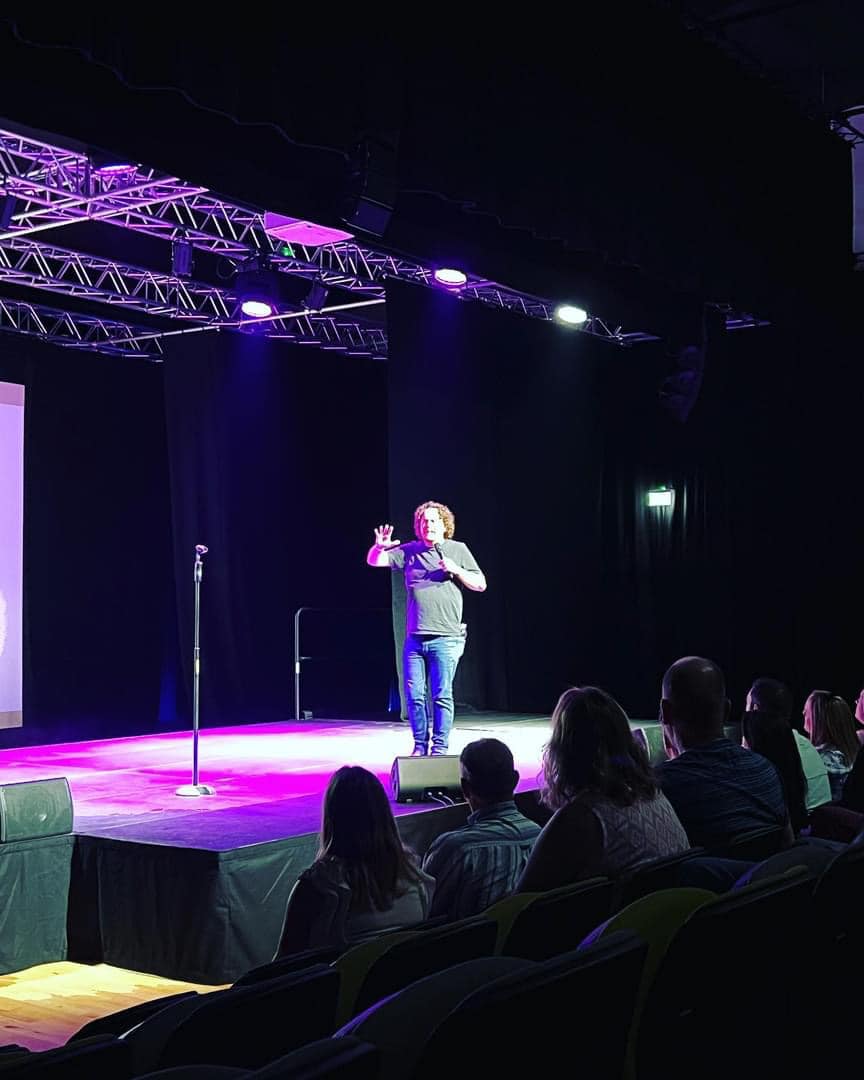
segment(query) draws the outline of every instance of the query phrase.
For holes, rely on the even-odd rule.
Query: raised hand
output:
[[[375,535],[375,543],[377,547],[385,549],[394,547],[399,545],[401,541],[393,539],[393,526],[389,524],[383,524],[376,527],[374,531]]]

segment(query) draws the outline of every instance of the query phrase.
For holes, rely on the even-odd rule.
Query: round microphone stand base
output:
[[[186,797],[195,797],[207,795],[215,795],[215,788],[206,784],[188,784],[183,785],[176,789],[175,795]]]

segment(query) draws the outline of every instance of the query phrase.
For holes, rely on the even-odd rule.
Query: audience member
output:
[[[611,696],[595,687],[571,688],[560,697],[553,714],[553,731],[543,756],[543,800],[555,812],[539,835],[518,886],[519,891],[543,891],[598,875],[614,876],[657,857],[672,855],[688,849],[687,837],[670,804],[659,789],[644,748],[634,738],[625,712]]]
[[[864,743],[864,688],[859,693],[856,700],[854,716],[856,723],[856,736],[860,743]]]
[[[827,691],[812,691],[805,703],[804,710],[805,730],[825,763],[827,769],[833,800],[838,801],[842,795],[844,782],[854,763],[861,745],[856,736],[851,710],[844,699]]]
[[[800,756],[797,749],[791,727],[785,720],[773,713],[758,711],[744,712],[742,745],[765,758],[773,764],[781,781],[792,831],[797,835],[810,823],[805,799],[807,787]]]
[[[819,753],[807,737],[792,726],[793,698],[787,686],[778,680],[763,677],[755,680],[747,696],[746,709],[750,711],[771,715],[780,719],[791,729],[806,783],[805,803],[808,812],[831,801],[831,792],[826,766]],[[769,758],[777,767],[788,798],[787,781],[779,763],[774,757],[751,743],[751,749]]]
[[[541,827],[516,809],[514,794],[519,778],[511,751],[503,742],[493,738],[485,738],[467,744],[460,756],[461,787],[472,812],[465,827],[441,835],[432,842],[423,863],[423,870],[436,880],[430,916],[445,915],[455,920],[478,913],[513,891],[526,863]]]
[[[310,948],[342,944],[377,931],[418,922],[426,919],[435,882],[420,870],[414,857],[401,842],[386,792],[377,777],[364,768],[345,766],[333,773],[323,800],[320,846],[315,862],[301,874],[289,898],[277,957]]]
[[[671,758],[657,768],[660,784],[685,828],[691,844],[708,847],[721,845],[742,834],[758,829],[774,826],[786,829],[785,843],[792,843],[793,836],[781,783],[774,765],[762,757],[724,737],[724,724],[730,710],[723,675],[716,663],[700,657],[690,656],[676,661],[665,673],[662,684],[661,718]]]

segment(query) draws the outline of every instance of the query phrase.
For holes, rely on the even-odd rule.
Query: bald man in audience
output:
[[[657,770],[662,789],[674,808],[692,845],[712,848],[750,831],[773,826],[786,829],[786,842],[792,844],[793,837],[781,783],[774,767],[768,760],[728,739],[723,731],[730,709],[723,673],[715,663],[702,657],[690,656],[677,660],[665,673],[662,684],[661,717],[669,758]]]

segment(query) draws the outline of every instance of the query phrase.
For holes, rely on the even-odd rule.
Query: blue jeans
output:
[[[415,752],[429,754],[429,718],[426,698],[427,676],[431,695],[431,717],[432,721],[431,750],[433,754],[446,754],[454,715],[454,706],[452,684],[458,664],[465,647],[465,637],[444,635],[426,637],[407,633],[403,651],[404,688],[409,721],[413,732]]]

